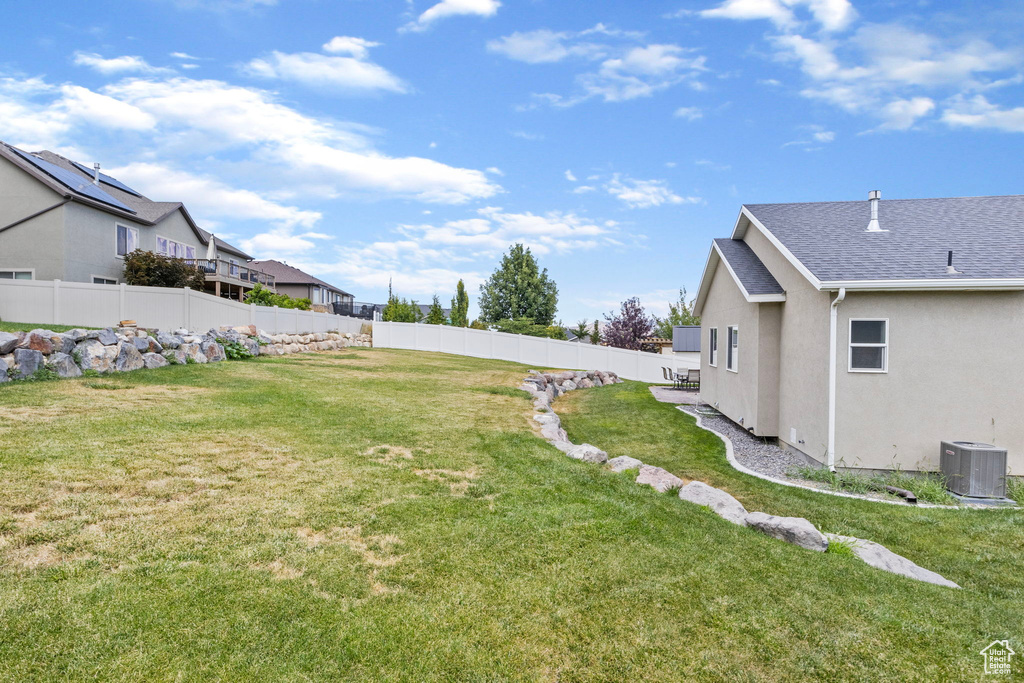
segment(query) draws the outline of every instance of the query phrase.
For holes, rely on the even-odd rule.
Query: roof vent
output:
[[[93,166],[94,172],[92,181],[94,185],[99,185],[100,169],[100,163],[96,162]]]
[[[871,212],[871,219],[866,230],[868,232],[885,232],[888,230],[883,230],[880,226],[878,219],[878,206],[881,195],[880,190],[874,190],[869,192],[869,200]]]
[[[957,270],[953,264],[953,256],[954,252],[949,249],[947,257],[947,265],[946,270],[947,274],[952,275],[963,274],[962,271]]]

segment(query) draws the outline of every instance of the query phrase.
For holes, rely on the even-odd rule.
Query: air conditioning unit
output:
[[[1002,498],[1006,495],[1007,450],[988,444],[964,441],[941,442],[940,460],[940,470],[946,479],[949,490],[956,494],[969,497]]]

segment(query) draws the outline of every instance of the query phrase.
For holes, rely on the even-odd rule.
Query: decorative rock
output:
[[[53,351],[53,342],[40,330],[33,330],[24,336],[17,346],[21,349],[27,349],[40,352],[44,355],[50,355]]]
[[[109,346],[116,345],[119,340],[117,336],[111,328],[107,328],[97,332],[96,339],[105,346]]]
[[[571,380],[567,380],[562,383],[561,387],[563,391],[567,392],[572,391],[578,388],[577,384]]]
[[[106,347],[96,338],[87,338],[77,344],[76,349],[80,359],[81,370],[93,370],[103,374],[113,371],[113,363],[118,351],[113,347]]]
[[[18,348],[14,352],[14,357],[17,370],[17,379],[24,379],[32,376],[39,368],[43,367],[44,357],[40,351],[32,349]]]
[[[148,348],[148,353],[163,354],[164,348],[157,339],[148,336],[147,340],[149,345]]]
[[[76,344],[76,340],[66,333],[55,335],[52,340],[54,347],[54,351],[70,355],[74,351]]]
[[[119,372],[128,372],[141,369],[145,366],[142,355],[135,345],[130,343],[122,343],[118,346],[118,350],[114,365],[114,369]]]
[[[0,332],[0,355],[4,355],[12,352],[18,345],[21,340],[21,335],[4,332]]]
[[[212,340],[210,341],[204,341],[200,347],[209,362],[218,362],[226,360],[226,354],[222,345]]]
[[[558,425],[546,425],[541,428],[541,433],[544,438],[550,441],[566,441],[568,440],[566,432]]]
[[[79,328],[75,328],[68,331],[64,334],[72,339],[75,343],[77,343],[87,338],[88,330],[83,329]]]
[[[582,378],[579,383],[578,388],[582,389],[591,388],[595,386],[594,382],[588,378]]]
[[[615,472],[621,472],[632,469],[638,469],[645,465],[643,462],[635,458],[628,456],[620,456],[607,461],[607,465]]]
[[[836,541],[849,544],[855,555],[867,564],[878,569],[917,580],[951,588],[960,588],[960,586],[936,573],[918,566],[913,562],[889,550],[881,545],[868,540],[834,534],[825,534],[829,541]]]
[[[560,419],[555,413],[543,413],[532,416],[534,420],[542,425],[553,425],[560,426]]]
[[[639,473],[636,479],[636,483],[650,485],[656,490],[663,493],[682,487],[684,482],[678,477],[670,473],[662,468],[649,465],[642,465],[639,469]]]
[[[9,366],[4,359],[0,358],[0,383],[11,381],[8,375]]]
[[[179,328],[175,330],[174,329],[173,334],[176,336],[185,336],[190,334],[190,331],[184,328]]]
[[[132,342],[136,349],[142,353],[145,353],[149,351],[150,347],[149,339],[137,336],[132,339]]]
[[[58,377],[65,378],[81,377],[82,373],[81,370],[70,355],[62,352],[57,352],[50,356],[48,366],[57,373]]]
[[[177,349],[182,343],[182,339],[180,336],[168,334],[161,332],[157,332],[156,341],[166,349]]]
[[[241,342],[248,352],[253,356],[259,356],[261,352],[260,344],[257,340],[249,337],[244,337]]]
[[[143,356],[144,367],[147,369],[153,369],[163,367],[169,365],[169,361],[165,357],[158,353],[144,353]]]
[[[179,348],[183,353],[184,355],[183,363],[187,363],[187,359],[190,358],[197,363],[204,364],[208,362],[208,359],[201,349],[200,344],[195,342],[187,342],[182,344]]]
[[[573,448],[566,453],[569,457],[587,462],[598,464],[605,464],[608,460],[607,453],[592,445],[584,443]]]
[[[788,542],[813,551],[824,552],[828,546],[828,541],[824,535],[806,519],[791,517],[779,517],[760,512],[748,513],[745,519],[747,525],[775,538]]]
[[[730,522],[742,526],[746,526],[747,511],[741,503],[728,493],[699,481],[692,481],[680,489],[679,496],[682,500],[710,508],[716,514]]]

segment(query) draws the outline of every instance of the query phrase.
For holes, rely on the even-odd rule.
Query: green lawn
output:
[[[32,323],[24,323],[0,321],[0,331],[5,332],[9,332],[30,331],[34,329],[44,329],[59,333],[68,331],[72,329],[92,329],[88,327],[61,325],[51,325]]]
[[[514,390],[525,369],[510,363],[389,350],[351,349],[344,352],[170,368],[121,376],[0,386],[0,680],[687,680],[921,680],[982,679],[979,650],[995,638],[1009,638],[1019,653],[1024,620],[1021,513],[915,510],[843,499],[771,485],[732,472],[717,439],[695,428],[693,420],[632,383],[573,393],[555,402],[572,436],[730,490],[751,509],[805,516],[824,529],[874,539],[965,586],[958,592],[887,575],[839,554],[814,554],[726,523],[705,510],[561,454],[534,434],[529,397]]]

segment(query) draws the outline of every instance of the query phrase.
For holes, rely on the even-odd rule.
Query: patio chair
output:
[[[690,369],[687,373],[686,384],[690,387],[699,391],[700,385],[700,369]]]

